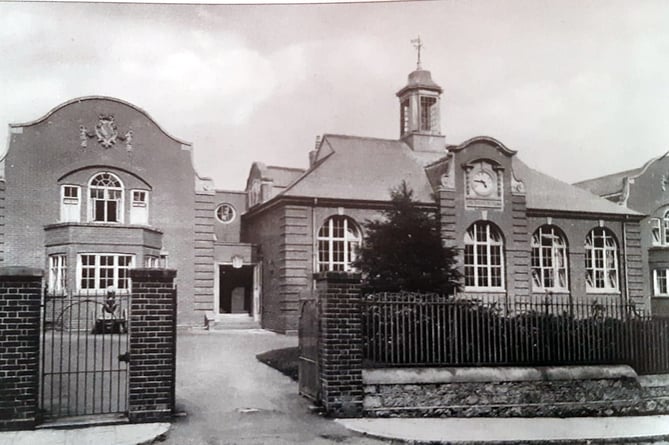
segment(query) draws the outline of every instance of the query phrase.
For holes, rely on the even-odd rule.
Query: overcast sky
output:
[[[57,105],[75,97],[91,95],[115,96],[143,108],[170,134],[194,143],[195,167],[202,176],[212,177],[219,189],[243,189],[252,162],[305,168],[317,134],[334,133],[397,139],[399,132],[399,106],[395,93],[405,85],[408,73],[415,69],[416,55],[410,41],[419,34],[424,43],[423,66],[443,88],[442,129],[451,145],[480,134],[495,137],[514,150],[530,166],[569,182],[641,166],[644,162],[669,150],[669,1],[479,1],[473,0],[358,4],[229,6],[56,3],[0,3],[0,141],[7,141],[7,124],[35,120]]]

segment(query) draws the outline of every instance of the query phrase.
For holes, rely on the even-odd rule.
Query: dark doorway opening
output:
[[[227,265],[222,265],[219,272],[220,284],[219,292],[220,298],[220,313],[247,313],[252,314],[253,268],[253,266],[244,266],[237,268]]]

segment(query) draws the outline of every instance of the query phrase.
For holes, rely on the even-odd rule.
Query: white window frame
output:
[[[436,108],[438,105],[438,96],[421,95],[418,101],[420,119],[419,117],[419,131],[424,132],[432,132],[436,127]]]
[[[669,269],[653,269],[653,278],[654,296],[661,297],[669,297]],[[664,287],[664,291],[662,291],[662,286]]]
[[[651,246],[660,246],[664,245],[666,241],[666,237],[663,236],[663,232],[666,230],[663,226],[663,219],[657,218],[651,218],[649,221],[650,227]]]
[[[584,245],[585,255],[586,292],[591,293],[619,293],[620,282],[619,255],[618,243],[612,232],[608,229],[604,227],[598,227],[591,230],[586,237]],[[595,235],[603,240],[601,247],[595,245],[593,238]],[[614,285],[610,286],[610,275],[611,271],[615,274]],[[597,285],[599,280],[603,282],[602,286]],[[602,278],[597,278],[597,274],[601,274]],[[612,258],[612,265],[607,261]]]
[[[78,291],[82,293],[91,292],[98,292],[108,290],[111,288],[118,292],[129,292],[131,288],[131,284],[128,271],[135,267],[135,255],[124,253],[79,253],[77,256],[77,271],[76,275]],[[93,280],[93,287],[83,286],[84,272],[84,268],[93,271],[92,277],[86,277]],[[111,265],[112,276],[105,276],[103,269],[110,269],[108,264],[102,265],[102,257],[107,261],[111,258],[113,262]],[[94,263],[84,266],[84,257],[94,258]],[[120,258],[131,259],[127,265],[120,266]],[[121,275],[121,270],[126,270],[125,276]],[[103,280],[108,282],[102,283]]]
[[[130,224],[148,225],[149,217],[149,191],[144,189],[130,189],[130,196],[131,201],[130,212]],[[136,199],[136,194],[143,194],[143,199]]]
[[[539,292],[567,292],[569,288],[568,248],[566,239],[562,231],[556,227],[551,225],[541,225],[533,234],[531,240],[531,278],[533,286],[533,290]],[[563,276],[564,286],[560,285],[560,276]],[[544,245],[543,240],[550,240],[550,245]],[[552,281],[552,285],[544,286],[547,281]],[[535,280],[539,279],[539,285]]]
[[[96,223],[117,223],[124,223],[124,192],[125,188],[119,177],[113,173],[105,171],[95,173],[88,182],[88,214],[89,222]],[[108,208],[105,204],[104,211],[105,215],[103,220],[96,220],[96,208],[95,203],[98,201],[111,202],[116,200],[116,219],[111,221],[107,213]],[[110,175],[120,186],[102,186],[92,185],[95,180],[102,175]],[[102,190],[103,198],[95,198],[91,196],[94,190]],[[118,199],[109,198],[114,194],[118,194]]]
[[[81,216],[81,187],[77,185],[67,184],[62,184],[60,190],[60,222],[80,222]],[[66,196],[66,190],[76,190],[76,197]]]
[[[48,290],[50,295],[65,295],[67,291],[67,254],[53,254],[48,256],[49,262],[49,273]]]
[[[236,218],[237,212],[235,208],[232,204],[228,203],[222,203],[216,207],[215,212],[215,216],[218,221],[223,224],[229,224],[233,222]],[[229,214],[231,218],[226,221],[223,217],[222,210],[227,207],[230,212]]]
[[[356,258],[356,252],[362,241],[361,231],[356,223],[352,218],[342,215],[336,215],[328,218],[321,227],[318,232],[316,250],[317,248],[317,258],[316,270],[320,272],[335,271],[353,271],[356,269],[352,265]],[[339,236],[335,233],[336,223],[342,222],[343,236]],[[336,253],[341,253],[343,260],[334,257]],[[336,250],[336,246],[341,246],[341,250]]]
[[[471,225],[464,235],[465,253],[464,258],[465,280],[465,291],[491,291],[496,292],[505,291],[505,263],[504,240],[501,231],[491,223],[486,221],[477,221]],[[494,275],[493,270],[498,270],[500,278],[500,285],[496,286],[492,284]],[[477,228],[481,225],[485,225],[485,233],[482,239],[478,239],[478,232]],[[493,264],[493,260],[495,253],[495,249],[499,251],[499,264]],[[484,261],[480,262],[477,252],[480,247],[483,251],[483,257]],[[470,276],[474,284],[467,284],[468,276]],[[481,277],[485,282],[483,285],[479,284]],[[467,275],[468,269],[472,272],[471,275]],[[483,276],[479,276],[482,269],[484,272]],[[493,239],[494,235],[498,239]],[[467,252],[471,249],[471,253]],[[471,263],[467,262],[471,259]]]
[[[166,256],[162,254],[160,256],[152,255],[145,255],[144,260],[144,268],[155,269],[166,268]]]

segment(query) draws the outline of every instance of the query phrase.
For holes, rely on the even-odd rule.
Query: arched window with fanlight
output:
[[[609,229],[601,227],[590,230],[587,236],[585,242],[586,291],[618,292],[619,288],[618,249],[618,244],[614,236]]]
[[[465,286],[467,290],[504,290],[504,242],[500,230],[490,222],[480,221],[471,225],[465,234],[464,239],[465,248],[464,257]]]
[[[356,258],[356,253],[361,241],[361,234],[354,220],[345,216],[338,215],[330,217],[326,220],[319,230],[317,238],[318,248],[318,260],[317,269],[319,272],[328,271],[348,271],[353,270],[352,264]]]
[[[531,240],[531,271],[533,287],[534,291],[568,291],[568,273],[567,244],[565,236],[557,227],[549,225],[545,225],[538,228],[533,234]]]
[[[95,175],[89,182],[89,220],[93,222],[119,223],[123,221],[123,184],[117,176],[109,172],[103,172]]]

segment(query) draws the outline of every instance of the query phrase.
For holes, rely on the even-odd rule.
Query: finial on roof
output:
[[[411,42],[416,49],[417,51],[417,70],[421,70],[421,49],[423,46],[422,42],[419,35],[416,39],[412,39]]]

